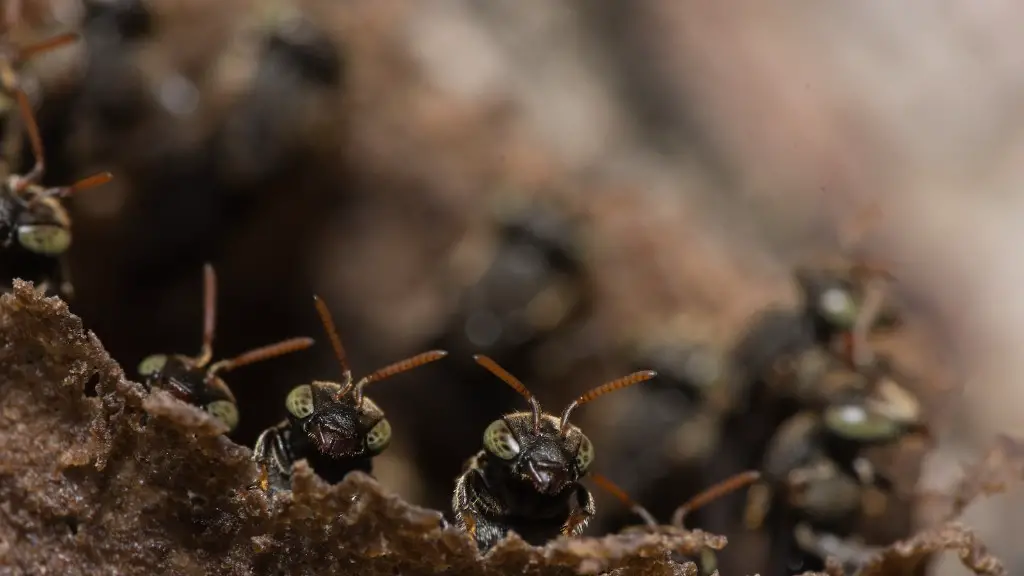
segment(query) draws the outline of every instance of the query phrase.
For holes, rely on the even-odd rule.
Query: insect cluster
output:
[[[592,470],[596,452],[588,436],[569,419],[577,408],[609,393],[660,377],[642,393],[648,397],[632,429],[641,450],[625,441],[635,478],[654,476],[642,470],[666,466],[665,483],[683,485],[665,440],[681,425],[701,420],[710,444],[743,434],[761,401],[770,397],[780,409],[762,417],[775,431],[768,441],[742,440],[756,447],[752,456],[734,463],[735,474],[693,497],[693,486],[710,484],[710,478],[697,477],[673,502],[687,499],[668,524],[683,530],[683,518],[713,500],[752,484],[744,514],[748,528],[770,527],[783,541],[773,548],[777,561],[794,569],[818,569],[827,555],[855,564],[862,558],[858,522],[879,509],[870,501],[895,495],[894,484],[863,455],[868,447],[894,443],[911,434],[926,433],[921,408],[893,359],[872,349],[871,339],[881,331],[900,327],[901,317],[887,297],[885,275],[870,266],[798,270],[795,276],[804,300],[800,313],[767,314],[734,349],[724,353],[686,337],[684,326],[624,348],[625,363],[639,370],[581,394],[558,415],[545,413],[535,395],[502,365],[535,370],[545,346],[580,323],[592,305],[592,293],[574,229],[556,208],[535,205],[498,214],[496,232],[487,254],[461,269],[458,303],[448,325],[433,339],[438,348],[394,363],[355,379],[328,306],[316,295],[313,301],[342,372],[339,381],[315,381],[294,387],[283,400],[281,421],[260,433],[251,455],[260,472],[251,487],[273,496],[288,492],[293,465],[303,459],[328,483],[339,483],[350,471],[373,472],[373,459],[392,443],[392,426],[381,407],[365,394],[366,386],[453,355],[445,364],[458,363],[457,381],[489,371],[527,400],[530,410],[509,412],[497,418],[483,409],[482,448],[466,462],[454,482],[450,517],[484,551],[513,532],[532,544],[581,533],[596,512],[595,497],[581,481],[588,476],[642,519],[642,529],[659,529],[656,517],[626,493],[649,492],[640,479],[625,490]],[[28,96],[19,86],[18,69],[28,57],[73,42],[74,35],[64,35],[23,49],[0,41],[0,110],[3,132],[3,186],[0,190],[0,266],[6,287],[14,277],[33,281],[37,289],[70,301],[74,294],[67,268],[72,222],[61,201],[74,193],[107,182],[112,176],[105,172],[65,187],[43,188],[44,150]],[[202,344],[198,355],[156,354],[145,358],[137,368],[147,390],[161,390],[212,415],[231,433],[241,420],[235,396],[223,376],[234,369],[312,347],[314,340],[302,336],[259,347],[230,359],[214,361],[217,289],[214,268],[205,266]],[[33,156],[30,168],[21,174],[17,153],[26,136]],[[704,449],[699,458],[710,458],[715,450]],[[700,559],[709,570],[713,559]]]
[[[46,173],[43,144],[29,98],[20,85],[18,71],[28,58],[61,47],[78,39],[76,34],[63,34],[27,47],[18,47],[9,43],[6,38],[0,39],[0,122],[2,127],[0,165],[0,272],[4,279],[3,290],[7,291],[13,278],[29,279],[43,292],[70,300],[74,296],[68,267],[67,254],[72,242],[71,219],[61,201],[77,192],[106,183],[113,177],[108,173],[101,173],[81,180],[69,186],[47,188],[40,185]],[[25,173],[19,173],[21,144],[26,132],[33,157],[32,167]]]
[[[768,516],[773,516],[772,524],[791,534],[790,549],[779,548],[780,562],[816,570],[827,555],[856,566],[869,551],[858,536],[858,525],[864,518],[884,513],[887,499],[899,497],[892,479],[877,471],[865,454],[870,447],[893,444],[915,433],[928,437],[920,403],[907,387],[909,380],[891,357],[871,349],[871,336],[900,326],[900,315],[885,298],[884,273],[856,265],[840,276],[833,270],[802,271],[799,276],[805,299],[805,326],[812,337],[808,343],[776,358],[760,380],[775,396],[790,401],[796,412],[784,420],[767,446],[762,466],[767,480],[758,490],[751,491],[747,523],[756,527]]]

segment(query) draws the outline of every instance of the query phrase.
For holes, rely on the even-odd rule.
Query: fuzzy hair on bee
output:
[[[0,43],[0,98],[16,105],[19,117],[10,115],[15,106],[7,106],[7,114],[0,108],[3,124],[3,149],[7,153],[0,168],[3,178],[0,188],[0,276],[4,278],[3,291],[9,290],[10,279],[17,278],[32,281],[37,289],[48,295],[59,295],[69,301],[73,296],[67,254],[72,241],[71,219],[61,200],[77,192],[103,184],[112,179],[110,173],[101,173],[81,180],[69,186],[46,188],[40,184],[45,173],[44,151],[39,129],[26,93],[20,86],[16,69],[27,58],[65,45],[78,39],[76,34],[63,34],[34,45],[18,48],[6,43]],[[34,158],[34,165],[26,175],[14,173],[17,154],[21,148],[22,128],[26,131]]]
[[[362,392],[365,386],[438,360],[448,355],[444,350],[429,351],[389,365],[355,381],[347,363],[346,354],[329,311],[320,296],[314,296],[315,305],[342,370],[343,377],[341,383],[317,381],[295,387],[286,398],[287,419],[261,433],[253,450],[253,459],[260,469],[259,487],[263,490],[287,490],[290,485],[291,466],[299,459],[306,459],[319,476],[331,483],[340,482],[350,471],[357,470],[368,473],[372,472],[372,459],[386,449],[391,439],[391,426],[380,407]]]
[[[569,422],[569,417],[577,407],[610,392],[646,381],[656,376],[654,371],[639,371],[590,390],[571,403],[559,417],[542,412],[540,405],[525,385],[486,356],[476,355],[474,359],[528,400],[532,410],[506,414],[489,425],[484,432],[484,448],[468,461],[462,475],[457,479],[452,503],[456,523],[473,538],[480,550],[486,550],[513,531],[529,543],[540,545],[560,535],[579,535],[595,512],[594,496],[578,481],[590,470],[594,457],[594,448],[588,437],[577,427]]]
[[[314,344],[314,340],[307,337],[293,338],[251,350],[233,358],[211,363],[216,324],[216,274],[211,264],[205,264],[204,269],[204,308],[203,341],[200,353],[196,357],[179,354],[157,354],[149,356],[142,360],[138,368],[139,374],[145,378],[144,385],[149,389],[156,388],[165,390],[181,400],[203,409],[222,422],[230,433],[237,427],[239,420],[236,398],[220,374],[240,367],[309,348]]]

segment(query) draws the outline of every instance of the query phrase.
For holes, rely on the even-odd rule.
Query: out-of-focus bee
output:
[[[888,359],[866,375],[849,369],[847,377],[837,376],[831,383],[830,400],[796,414],[784,422],[770,442],[764,458],[765,483],[751,491],[747,522],[750,527],[760,526],[770,508],[774,515],[773,527],[794,537],[776,550],[776,554],[785,555],[786,564],[801,563],[803,569],[813,570],[823,560],[814,556],[821,548],[818,538],[844,539],[853,547],[857,524],[865,514],[873,515],[878,513],[870,503],[884,497],[892,488],[893,482],[877,472],[863,452],[868,447],[893,443],[910,434],[926,433],[919,401],[886,370],[890,365]]]
[[[491,423],[484,432],[484,448],[467,462],[463,474],[457,479],[452,502],[453,512],[458,525],[470,535],[482,551],[488,549],[512,531],[531,544],[540,545],[560,535],[578,535],[595,512],[594,496],[579,481],[589,470],[594,458],[594,448],[585,434],[568,420],[575,408],[610,392],[643,382],[657,376],[654,371],[641,371],[610,382],[586,392],[570,404],[559,417],[542,412],[540,404],[522,383],[486,356],[476,355],[475,360],[527,399],[533,410],[510,413]]]
[[[260,488],[265,491],[289,489],[292,464],[299,459],[306,459],[319,476],[330,483],[340,482],[350,471],[356,470],[371,473],[372,459],[386,449],[391,439],[391,425],[378,405],[362,393],[365,386],[445,357],[446,351],[434,350],[391,364],[355,381],[346,361],[346,356],[329,311],[319,297],[315,297],[316,307],[342,369],[343,377],[340,383],[317,381],[294,388],[286,398],[288,419],[266,430],[259,436],[253,451],[253,459],[261,469]]]
[[[568,351],[563,346],[578,343],[574,340],[592,308],[593,298],[582,245],[581,228],[572,211],[555,200],[503,193],[490,204],[483,222],[465,235],[450,251],[446,269],[450,283],[444,291],[452,297],[450,314],[430,341],[432,346],[452,351],[452,358],[443,366],[444,387],[422,400],[430,407],[423,414],[464,405],[458,426],[438,434],[433,418],[410,416],[419,432],[411,436],[418,466],[422,470],[431,503],[440,507],[451,495],[450,470],[460,468],[468,454],[480,447],[466,431],[483,429],[490,423],[492,414],[509,410],[509,400],[500,393],[480,395],[482,380],[490,377],[471,360],[474,353],[482,353],[525,378],[540,378],[546,381],[561,381],[572,365],[561,363],[578,350]]]
[[[733,387],[738,383],[729,364],[729,359],[710,342],[692,337],[694,326],[683,317],[640,332],[639,336],[628,339],[624,351],[630,369],[649,367],[659,373],[659,378],[633,391],[633,397],[618,410],[614,445],[605,449],[614,451],[611,458],[621,467],[634,472],[624,479],[626,492],[634,495],[650,506],[657,502],[684,500],[705,485],[707,475],[716,475],[741,463],[724,462],[713,470],[706,465],[712,455],[721,460],[718,448],[723,440],[720,436],[724,421],[734,408],[743,404],[742,390]],[[629,520],[624,514],[603,515],[601,522],[613,527]]]
[[[0,42],[0,101],[15,102],[34,154],[34,165],[26,175],[16,174],[16,164],[21,146],[22,131],[17,118],[10,112],[15,106],[0,104],[0,113],[3,117],[3,155],[0,171],[3,181],[0,191],[0,275],[3,279],[3,290],[9,289],[10,279],[20,278],[34,282],[36,288],[49,295],[59,295],[68,301],[74,296],[66,254],[72,242],[71,219],[61,201],[76,192],[108,182],[113,177],[108,173],[101,173],[79,181],[70,186],[47,188],[40,185],[45,172],[43,144],[27,95],[19,86],[16,68],[26,58],[64,45],[76,39],[75,34],[65,34],[26,48],[18,48]]]
[[[226,182],[236,186],[253,184],[267,179],[309,156],[312,146],[330,146],[332,135],[338,129],[329,119],[339,117],[336,111],[345,71],[342,49],[314,16],[308,14],[293,0],[258,0],[249,16],[242,24],[230,49],[223,55],[220,67],[231,91],[240,91],[239,97],[232,105],[216,143]],[[237,80],[238,70],[248,70],[243,81]]]
[[[743,370],[743,378],[749,386],[766,383],[772,396],[799,402],[801,392],[813,378],[793,379],[787,377],[792,370],[779,369],[780,362],[798,370],[808,366],[813,373],[828,354],[844,357],[855,367],[869,367],[873,361],[869,340],[875,334],[901,327],[904,319],[891,291],[892,275],[886,267],[866,259],[845,256],[823,260],[813,265],[796,267],[794,277],[802,301],[798,312],[770,308],[752,322],[749,329],[734,351],[735,364]],[[843,224],[838,231],[841,252],[847,255],[854,252],[865,231],[881,215],[877,207],[873,206]],[[802,359],[798,357],[807,352],[812,358]],[[797,390],[789,389],[796,384]]]
[[[756,471],[745,471],[717,483],[695,495],[675,510],[668,526],[672,529],[686,531],[685,520],[687,516],[701,508],[740,489],[752,485],[761,478],[761,473]],[[647,509],[635,501],[619,486],[606,477],[596,474],[591,477],[594,482],[621,502],[643,521],[643,526],[626,528],[625,532],[638,530],[645,531],[657,531],[664,528]],[[702,574],[709,575],[717,572],[717,559],[712,549],[704,548],[698,558],[686,558],[698,563]]]
[[[481,350],[497,358],[513,356],[520,350],[531,347],[581,314],[587,306],[586,280],[575,223],[554,203],[534,200],[508,201],[495,208],[496,235],[480,253],[464,243],[456,248],[453,256],[455,271],[462,286],[459,304],[446,340],[464,351]]]
[[[216,318],[216,276],[212,266],[207,263],[204,267],[204,317],[203,342],[200,354],[194,357],[177,354],[159,354],[146,357],[139,365],[138,371],[145,379],[146,388],[157,388],[165,390],[183,401],[203,409],[222,422],[230,432],[236,428],[239,417],[235,396],[220,376],[220,374],[240,367],[308,348],[315,342],[307,337],[294,338],[252,350],[233,358],[210,363],[213,357],[212,345],[214,337]]]

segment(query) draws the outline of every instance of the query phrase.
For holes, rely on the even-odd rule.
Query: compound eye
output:
[[[860,442],[882,442],[896,439],[902,431],[899,423],[890,418],[876,414],[862,406],[855,404],[848,404],[830,407],[825,411],[824,422],[829,431],[838,436],[845,439]]]
[[[226,400],[216,400],[206,405],[205,410],[227,426],[229,432],[234,430],[238,424],[239,418],[239,413],[237,408],[234,403]]]
[[[57,256],[65,252],[71,244],[71,234],[69,230],[63,227],[54,225],[24,225],[17,228],[17,239],[20,245],[32,252],[49,256]]]
[[[377,453],[381,452],[389,445],[392,433],[390,424],[387,418],[383,418],[369,432],[366,437],[367,448],[373,453]]]
[[[591,464],[594,458],[594,449],[592,444],[587,436],[581,433],[581,439],[579,447],[577,451],[575,463],[579,473],[582,474],[586,471]]]
[[[149,356],[141,361],[138,367],[139,374],[143,376],[151,376],[158,373],[163,370],[167,362],[167,356],[159,354]]]
[[[504,420],[500,419],[491,423],[484,432],[484,446],[487,451],[501,459],[506,460],[511,460],[517,457],[520,452],[520,445]]]
[[[301,385],[291,390],[286,399],[286,408],[290,414],[296,418],[301,419],[305,418],[311,415],[314,411],[313,396],[311,386],[307,385]]]
[[[834,287],[826,290],[819,295],[818,305],[819,311],[826,321],[840,329],[852,329],[856,321],[858,312],[856,304],[850,292],[842,288]]]

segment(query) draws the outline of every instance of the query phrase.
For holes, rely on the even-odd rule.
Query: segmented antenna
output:
[[[435,361],[447,356],[448,352],[443,350],[432,350],[391,364],[382,368],[359,380],[355,386],[356,404],[361,407],[363,395],[363,388],[370,383],[376,382],[413,369]]]
[[[615,391],[649,380],[657,376],[657,372],[651,370],[635,372],[627,376],[612,381],[592,389],[586,392],[567,406],[562,415],[560,425],[560,430],[563,435],[567,432],[569,425],[569,418],[571,414],[576,408],[608,393]]]
[[[243,366],[259,362],[287,354],[306,349],[312,346],[315,342],[312,338],[304,337],[297,337],[260,347],[243,353],[233,358],[219,361],[210,366],[207,372],[208,376],[212,376],[220,372],[230,371]]]
[[[593,482],[620,501],[643,520],[645,524],[650,527],[656,527],[658,523],[652,514],[644,507],[630,498],[620,487],[608,478],[603,475],[595,473],[591,473],[591,478]]]
[[[761,473],[757,471],[747,471],[735,475],[714,485],[692,497],[675,511],[671,520],[672,525],[682,529],[686,515],[706,505],[739,489],[757,482],[761,477]]]
[[[324,301],[318,295],[314,295],[314,303],[323,325],[324,329],[330,340],[337,359],[342,369],[342,376],[341,389],[338,394],[339,397],[343,396],[352,390],[353,384],[352,374],[347,362],[347,356],[338,334],[331,314]]]
[[[99,186],[113,180],[113,175],[109,172],[101,172],[82,179],[75,182],[69,186],[54,187],[47,190],[41,195],[62,198],[66,198],[80,191]]]
[[[201,351],[196,360],[196,364],[201,367],[206,365],[212,358],[216,324],[216,306],[217,278],[213,266],[209,263],[205,263],[203,269],[203,331]]]
[[[539,433],[540,427],[541,407],[539,403],[529,390],[522,382],[499,365],[492,359],[485,355],[477,354],[472,357],[476,362],[498,377],[524,397],[530,404],[532,409],[534,433]]]

